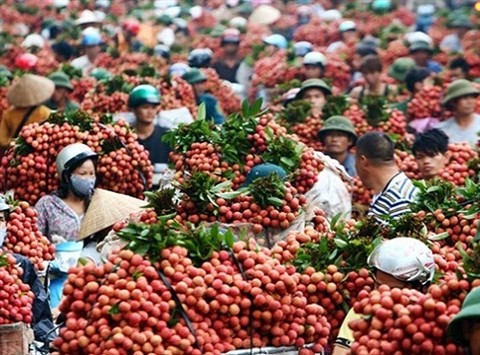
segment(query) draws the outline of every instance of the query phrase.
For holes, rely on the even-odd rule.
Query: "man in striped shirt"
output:
[[[398,218],[405,214],[410,212],[409,204],[413,201],[418,190],[412,183],[412,182],[403,172],[399,171],[394,159],[394,144],[390,138],[385,134],[380,132],[369,132],[364,135],[358,140],[356,148],[356,167],[358,175],[366,188],[373,190],[375,194],[372,201],[369,211],[369,215],[373,215],[381,222],[384,216],[388,216],[392,218]]]

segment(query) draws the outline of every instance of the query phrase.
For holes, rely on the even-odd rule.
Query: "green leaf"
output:
[[[225,235],[225,241],[226,245],[230,248],[232,248],[234,243],[235,239],[233,232],[230,230],[228,230]]]
[[[428,237],[428,239],[432,241],[436,241],[443,240],[449,237],[450,236],[448,232],[444,232],[439,234],[433,235]]]
[[[197,120],[203,121],[206,120],[206,107],[204,103],[202,103],[198,106],[197,115]]]
[[[275,197],[269,197],[267,200],[269,203],[275,206],[278,206],[279,207],[283,205],[283,200],[280,199]]]

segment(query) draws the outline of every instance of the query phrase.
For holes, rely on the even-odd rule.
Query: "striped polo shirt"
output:
[[[403,172],[399,172],[391,178],[391,179],[380,193],[373,196],[372,203],[370,207],[369,214],[378,217],[387,215],[393,218],[398,218],[405,214],[410,212],[409,204],[413,202],[418,191],[418,189],[414,186],[412,182]]]

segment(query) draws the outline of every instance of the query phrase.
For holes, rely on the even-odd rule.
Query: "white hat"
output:
[[[110,0],[96,0],[95,4],[97,7],[108,8],[110,5]]]
[[[98,21],[99,22],[103,22],[106,18],[107,16],[105,12],[99,10],[95,10],[94,13]]]
[[[84,10],[81,14],[80,16],[75,22],[76,25],[82,25],[90,23],[98,23],[100,22],[95,13],[89,10]]]
[[[203,10],[201,6],[193,6],[189,11],[190,14],[193,19],[197,19],[200,18],[203,12]]]
[[[433,45],[433,41],[431,37],[425,33],[424,32],[416,31],[418,32],[413,32],[405,34],[405,40],[410,44],[420,41],[428,43],[431,47]]]
[[[177,4],[177,0],[156,0],[154,3],[154,7],[157,9],[165,9],[172,6],[176,6]]]
[[[331,10],[327,10],[320,14],[320,18],[323,20],[328,22],[337,21],[342,19],[342,15],[340,11],[333,9]]]
[[[70,0],[53,0],[52,5],[56,8],[63,8],[68,6],[70,2]]]
[[[435,10],[435,9],[434,5],[430,4],[422,4],[424,5],[419,5],[417,9],[417,14],[423,16],[429,16],[434,14]]]
[[[277,9],[269,5],[260,5],[252,12],[248,20],[249,23],[261,25],[270,25],[274,23],[279,20],[281,16],[281,12]]]
[[[27,48],[35,47],[42,48],[44,47],[45,42],[44,38],[41,35],[34,33],[27,36],[22,43],[22,47]]]
[[[181,12],[181,7],[179,6],[173,6],[166,9],[165,8],[164,14],[169,16],[171,18],[175,18],[179,16]]]
[[[346,21],[342,21],[339,26],[339,31],[342,32],[352,31],[356,30],[356,25],[354,21],[348,20],[344,20]]]
[[[314,51],[306,54],[303,59],[303,64],[306,65],[316,65],[321,64],[319,65],[326,66],[328,62],[328,61],[327,57],[321,53],[316,51]]]
[[[158,33],[156,37],[158,42],[164,44],[170,48],[175,41],[175,34],[172,28],[167,27]]]
[[[230,26],[238,29],[245,28],[247,25],[247,21],[245,18],[237,16],[238,17],[233,17],[229,22],[229,24]]]

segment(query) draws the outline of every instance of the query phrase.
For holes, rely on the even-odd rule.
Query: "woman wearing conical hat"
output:
[[[51,110],[42,104],[53,95],[55,87],[54,83],[49,79],[44,77],[31,74],[25,74],[11,87],[7,93],[7,98],[10,108],[4,112],[3,117],[0,123],[0,154],[2,149],[6,149],[12,140],[16,138],[24,125],[32,123],[45,121],[49,117]]]

